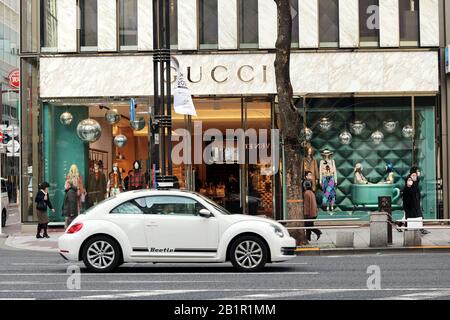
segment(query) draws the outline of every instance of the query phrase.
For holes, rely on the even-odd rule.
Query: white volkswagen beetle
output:
[[[76,218],[59,239],[59,251],[64,258],[71,261],[83,261],[88,269],[95,272],[109,272],[125,262],[162,262],[166,263],[183,262],[221,262],[230,261],[238,271],[258,271],[268,262],[280,262],[288,260],[295,256],[296,242],[289,234],[286,228],[273,220],[247,215],[231,214],[211,200],[197,193],[175,190],[142,190],[123,193],[102,202]]]

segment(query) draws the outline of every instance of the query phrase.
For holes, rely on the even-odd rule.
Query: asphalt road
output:
[[[55,254],[28,251],[6,250],[0,248],[0,299],[170,299],[225,299],[235,300],[284,299],[316,300],[327,299],[398,299],[412,300],[429,299],[450,299],[450,254],[391,255],[318,257],[297,257],[289,262],[269,265],[263,272],[254,274],[236,273],[229,264],[190,265],[186,264],[139,264],[125,265],[112,274],[96,274],[88,273],[81,264],[71,265]],[[369,290],[367,286],[368,279],[373,273],[367,274],[371,270],[380,270],[379,286],[377,290]],[[71,277],[67,272],[69,267],[80,267],[81,273]],[[370,279],[371,289],[376,288],[377,280]]]

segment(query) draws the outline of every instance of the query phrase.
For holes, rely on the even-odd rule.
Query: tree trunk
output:
[[[288,216],[289,220],[303,219],[303,211],[302,190],[301,185],[302,181],[301,172],[302,160],[300,154],[300,143],[299,138],[303,123],[301,117],[293,103],[293,91],[290,78],[290,61],[292,22],[291,11],[291,0],[273,0],[277,3],[278,23],[278,35],[276,43],[276,56],[274,65],[276,77],[276,83],[280,116],[280,123],[279,125],[284,142],[284,146],[286,159],[286,167],[283,169],[286,175],[286,185]],[[307,243],[304,229],[289,232],[297,240],[297,244],[305,244]],[[297,224],[297,226],[303,226],[303,223]]]

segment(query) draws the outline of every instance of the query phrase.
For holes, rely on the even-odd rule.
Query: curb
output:
[[[298,247],[296,250],[296,256],[329,256],[344,255],[381,254],[398,254],[421,253],[450,253],[450,246],[418,246],[416,247],[392,247],[370,248],[333,248],[329,249],[313,248],[304,248]]]

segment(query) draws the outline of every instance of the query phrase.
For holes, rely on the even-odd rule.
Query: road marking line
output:
[[[298,296],[315,295],[338,292],[341,290],[329,289],[331,290],[325,289],[320,289],[312,291],[313,290],[306,290],[300,289],[300,290],[292,292],[267,293],[259,294],[245,295],[213,299],[211,300],[267,300],[279,298],[286,298]]]
[[[249,272],[248,273],[242,272],[221,272],[213,273],[215,272],[201,273],[196,273],[192,272],[188,273],[176,273],[178,272],[170,273],[157,273],[159,272],[150,273],[106,273],[102,274],[92,273],[81,273],[82,276],[161,276],[192,275],[196,276],[211,275],[247,275],[245,276],[253,275],[257,276],[258,275],[318,275],[318,272],[259,272],[255,273]],[[11,273],[2,273],[0,276],[67,276],[67,273],[19,273],[15,274]]]
[[[192,293],[196,292],[209,291],[207,290],[153,290],[151,291],[146,291],[130,293],[115,294],[109,295],[100,295],[84,296],[72,298],[67,299],[66,297],[61,300],[102,300],[111,299],[132,298],[147,297],[151,296],[166,295],[175,294]]]
[[[19,285],[40,284],[40,282],[21,281],[2,281],[1,283],[0,281],[0,285]]]
[[[0,301],[11,300],[36,300],[36,298],[0,298]]]
[[[222,281],[206,280],[202,280],[182,281],[163,281],[165,280],[157,281],[135,281],[118,280],[114,281],[94,281],[89,283],[107,283],[124,284],[128,283],[132,284],[141,283],[228,283],[231,281]]]
[[[49,263],[12,263],[12,265],[23,266],[21,265],[27,266],[25,265],[40,266],[56,266],[71,265],[71,263],[53,263],[55,264]]]
[[[441,297],[450,296],[450,291],[437,291],[435,292],[422,292],[410,294],[401,295],[397,296],[381,298],[374,300],[422,300],[433,299],[439,297]]]

